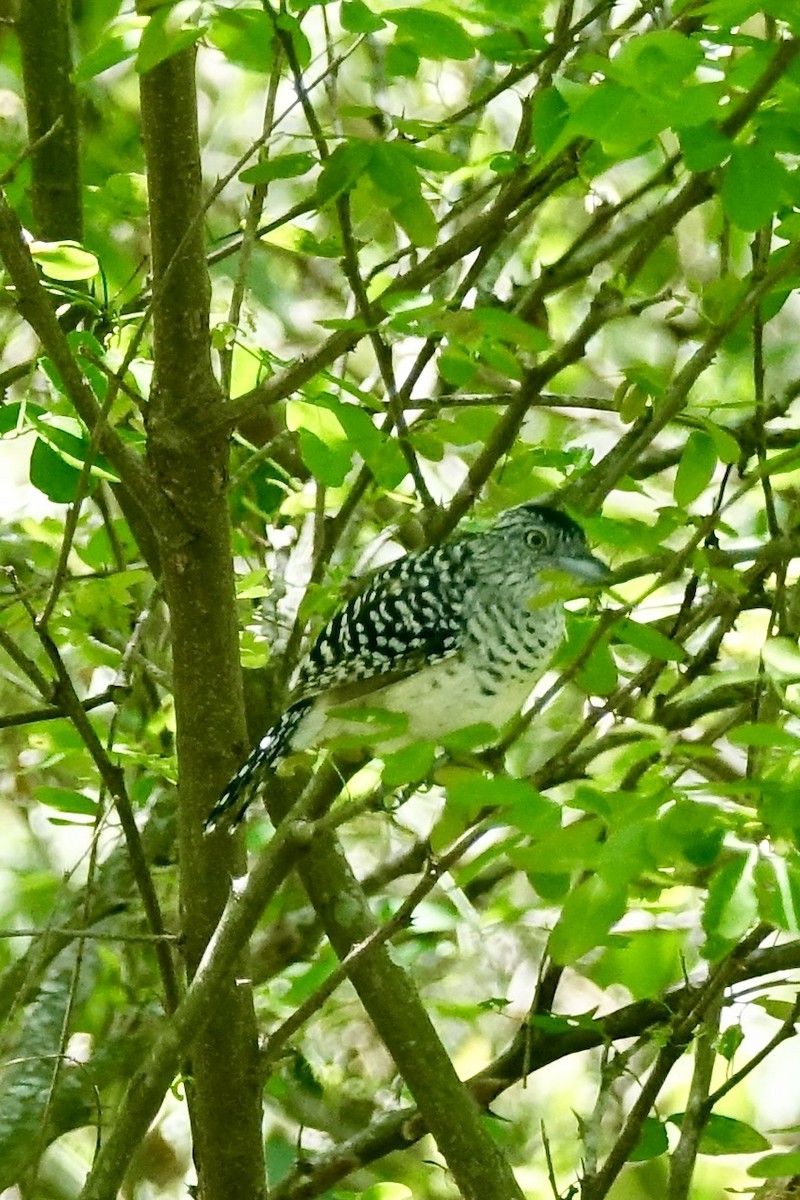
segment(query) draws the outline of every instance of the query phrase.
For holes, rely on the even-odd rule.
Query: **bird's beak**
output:
[[[605,583],[612,577],[612,573],[604,562],[588,552],[575,556],[561,555],[556,562],[559,569],[581,580],[598,585]]]

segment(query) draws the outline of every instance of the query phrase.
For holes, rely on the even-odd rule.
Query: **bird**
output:
[[[527,501],[504,511],[483,531],[459,531],[441,543],[400,558],[373,573],[322,629],[300,668],[285,713],[264,734],[210,812],[204,825],[207,832],[224,823],[233,829],[284,759],[302,750],[319,748],[363,725],[365,715],[377,709],[400,718],[377,733],[373,749],[384,752],[421,738],[432,742],[467,726],[486,722],[499,732],[518,714],[536,682],[550,664],[564,634],[564,594],[555,585],[559,576],[571,576],[590,585],[601,585],[610,576],[607,566],[590,552],[582,528],[562,510]]]

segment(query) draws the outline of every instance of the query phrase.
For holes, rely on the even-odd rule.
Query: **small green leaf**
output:
[[[421,180],[417,170],[410,158],[405,152],[401,143],[377,143],[373,148],[367,164],[367,171],[373,183],[387,198],[391,207],[402,198],[418,197],[421,193]]]
[[[373,1185],[361,1194],[360,1200],[413,1200],[413,1194],[409,1188],[404,1185],[392,1182],[382,1182]]]
[[[685,948],[685,934],[676,930],[647,929],[626,932],[624,938],[614,939],[591,969],[592,979],[604,988],[621,983],[631,994],[634,1000],[648,999],[663,995],[667,988],[681,978]]]
[[[396,439],[379,430],[368,413],[363,408],[353,404],[337,403],[334,411],[350,442],[366,463],[381,486],[392,489],[398,486],[408,472],[408,465]]]
[[[421,195],[405,198],[391,207],[392,216],[399,226],[403,229],[411,243],[416,246],[429,247],[435,244],[437,236],[437,226],[435,218],[428,204]]]
[[[489,168],[498,174],[503,175],[509,174],[516,170],[521,164],[521,160],[519,155],[511,151],[506,151],[495,155],[489,160]]]
[[[767,996],[754,998],[753,1004],[759,1007],[771,1017],[783,1023],[791,1018],[795,1018],[795,1007],[793,1003],[789,1001],[783,1001]]]
[[[725,175],[721,191],[723,208],[732,221],[741,229],[751,232],[762,228],[772,217],[779,206],[782,190],[786,182],[786,171],[771,151],[758,144],[734,147]]]
[[[577,885],[567,896],[560,916],[551,934],[548,944],[548,950],[553,961],[562,965],[571,964],[591,950],[604,944],[612,926],[624,915],[627,897],[627,888],[616,882],[593,875]]]
[[[499,808],[509,805],[534,804],[538,793],[525,781],[500,776],[488,777],[472,772],[462,776],[446,788],[448,803],[474,812],[486,808]]]
[[[627,619],[615,625],[614,631],[619,641],[631,646],[654,658],[667,662],[682,662],[687,657],[683,647],[651,626]]]
[[[714,440],[709,434],[694,430],[688,438],[679,463],[674,484],[674,496],[676,503],[681,507],[687,507],[702,494],[712,479],[717,463],[717,454]]]
[[[324,164],[316,190],[317,203],[322,207],[330,204],[353,188],[367,168],[372,155],[372,146],[363,140],[351,140],[336,147]]]
[[[717,130],[716,126],[710,123],[681,130],[680,141],[686,167],[693,172],[705,172],[722,164],[730,154],[732,149],[732,142]]]
[[[383,757],[382,781],[387,788],[392,789],[411,783],[422,781],[428,776],[435,760],[436,748],[434,743],[423,741],[415,741],[408,746]]]
[[[61,241],[51,242],[33,241],[29,248],[34,259],[48,277],[65,282],[91,279],[99,273],[99,264],[95,255],[74,241]]]
[[[34,793],[36,799],[41,803],[60,812],[95,817],[97,810],[97,801],[80,792],[66,788],[42,785],[35,788]]]
[[[775,1153],[767,1155],[747,1169],[747,1174],[756,1178],[773,1178],[800,1174],[800,1152]]]
[[[207,33],[209,41],[221,51],[229,61],[247,69],[261,73],[269,71],[274,60],[274,45],[275,33],[271,19],[266,12],[251,8],[226,8],[218,7]]]
[[[598,857],[605,826],[599,820],[587,819],[573,822],[537,843],[510,851],[510,856],[518,868],[535,873],[561,875],[568,872],[583,871],[592,868]]]
[[[800,932],[800,874],[794,861],[776,857],[762,859],[756,864],[755,873],[759,912],[762,920],[795,936]]]
[[[759,747],[776,747],[791,750],[797,749],[800,744],[800,737],[774,724],[763,723],[744,723],[732,728],[727,734],[729,741],[736,745]]]
[[[204,27],[191,23],[197,11],[197,5],[191,0],[182,0],[175,4],[164,5],[153,12],[143,30],[136,58],[136,71],[140,74],[145,74],[159,64],[197,42],[204,31]]]
[[[472,57],[475,51],[474,44],[459,23],[451,17],[427,8],[388,10],[382,14],[384,18],[396,26],[398,36],[404,41],[409,42],[420,57],[437,60],[446,59],[466,60]]]
[[[343,28],[348,31],[359,34],[367,34],[375,32],[385,27],[385,21],[370,10],[362,0],[343,0],[340,6],[340,20]]]
[[[558,140],[564,132],[570,113],[569,107],[555,86],[544,90],[537,98],[534,105],[532,128],[533,141],[539,153],[543,155],[556,149]]]
[[[253,165],[240,173],[239,178],[242,182],[249,184],[264,184],[276,179],[282,179],[300,176],[306,173],[316,165],[316,158],[308,152],[299,152],[276,156]]]
[[[740,853],[720,867],[712,877],[708,890],[702,920],[702,925],[707,937],[704,953],[711,960],[721,956],[745,934],[756,918],[758,909],[754,876],[754,861],[750,855]]]
[[[707,1155],[750,1154],[757,1153],[770,1147],[770,1142],[759,1132],[751,1126],[739,1120],[726,1116],[712,1113],[702,1131],[699,1146],[700,1153]],[[671,1114],[668,1120],[679,1128],[683,1125],[684,1113]]]
[[[651,1160],[665,1153],[668,1149],[668,1138],[664,1123],[655,1118],[648,1117],[641,1123],[639,1140],[636,1146],[629,1156],[628,1162],[642,1162]]]
[[[82,83],[99,75],[114,66],[135,56],[138,39],[137,31],[131,30],[126,33],[107,37],[81,58],[72,76],[73,82]]]
[[[365,747],[372,747],[375,743],[402,736],[408,725],[408,715],[377,707],[343,705],[327,709],[328,715],[335,718],[345,726],[352,726],[329,738],[328,745],[335,750],[358,749]]]
[[[386,48],[384,61],[386,72],[388,77],[414,78],[419,70],[420,58],[412,45],[405,42],[392,42]]]
[[[731,1025],[722,1032],[718,1040],[717,1047],[718,1052],[728,1063],[732,1062],[738,1049],[744,1040],[744,1034],[742,1028],[738,1025]]]
[[[81,471],[68,463],[41,438],[37,438],[32,451],[29,466],[30,483],[55,503],[70,503],[75,497]]]
[[[800,681],[800,648],[795,640],[785,637],[774,637],[767,640],[762,649],[762,657],[764,665],[772,677],[785,683]]]
[[[537,352],[546,349],[551,342],[545,331],[502,308],[482,307],[473,310],[473,317],[480,329],[488,336],[495,338],[513,347],[519,347],[532,352]]]

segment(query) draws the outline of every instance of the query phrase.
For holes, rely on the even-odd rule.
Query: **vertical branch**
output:
[[[22,65],[29,140],[34,142],[53,129],[53,135],[31,153],[32,175],[31,199],[37,235],[48,240],[81,239],[83,230],[78,112],[75,87],[71,80],[72,64],[70,45],[69,0],[21,0],[17,23]]]
[[[200,217],[203,205],[197,122],[194,52],[177,53],[141,77],[141,109],[149,193],[154,292],[159,298],[153,309],[154,375],[147,420],[148,456],[159,491],[171,499],[179,518],[161,538],[164,591],[170,613],[180,800],[178,815],[181,907],[188,973],[193,976],[227,897],[230,875],[243,873],[242,847],[236,838],[202,838],[203,819],[232,772],[245,743],[230,531],[226,492],[228,450],[226,436],[208,432],[204,419],[220,400],[212,370],[209,330],[210,285],[206,267]],[[194,1045],[189,1094],[198,1171],[204,1200],[263,1197],[265,1177],[261,1133],[261,1108],[256,1066],[257,1037],[251,990],[230,977],[219,991],[211,1018]]]

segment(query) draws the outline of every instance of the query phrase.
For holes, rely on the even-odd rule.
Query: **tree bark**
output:
[[[193,975],[227,898],[230,874],[243,873],[242,847],[236,838],[203,838],[203,820],[233,770],[245,742],[245,734],[226,483],[227,437],[203,433],[204,417],[220,400],[212,370],[209,335],[209,286],[202,237],[202,198],[193,50],[168,58],[141,78],[141,108],[151,210],[155,371],[147,419],[149,462],[159,489],[172,505],[176,518],[173,530],[160,538],[163,579],[170,614],[179,773],[179,851],[184,944],[188,974]],[[204,1200],[263,1198],[265,1188],[256,1028],[251,989],[230,978],[218,994],[213,1015],[193,1046],[189,1092],[197,1164]]]
[[[31,144],[47,137],[31,154],[32,175],[31,201],[36,232],[40,238],[48,240],[71,239],[81,241],[83,229],[78,108],[75,88],[71,80],[72,63],[70,41],[69,0],[20,0],[17,28],[20,46],[29,137]]]

